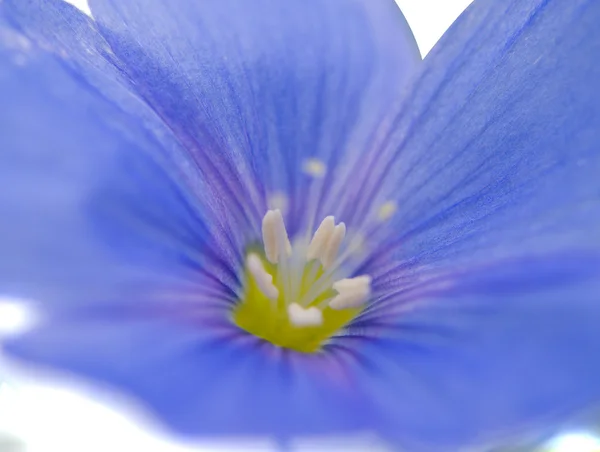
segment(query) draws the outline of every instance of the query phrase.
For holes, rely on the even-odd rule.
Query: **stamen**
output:
[[[341,244],[345,236],[346,232],[346,227],[343,222],[334,227],[333,231],[321,256],[321,260],[322,264],[325,269],[329,269],[336,260]]]
[[[254,278],[261,292],[268,298],[275,301],[279,296],[279,291],[273,283],[273,277],[265,269],[259,257],[255,254],[252,253],[248,255],[246,263],[249,271]]]
[[[366,275],[358,277],[342,279],[334,283],[331,287],[339,293],[328,303],[330,307],[337,310],[342,309],[356,308],[362,306],[367,300],[371,292],[370,287],[371,281],[371,277]]]
[[[334,231],[335,225],[335,221],[333,216],[328,216],[323,220],[313,236],[307,250],[306,257],[308,261],[321,258],[326,247]]]
[[[311,307],[306,309],[296,303],[291,303],[288,307],[288,314],[290,322],[294,325],[299,327],[310,326],[320,326],[323,322],[323,318],[322,311],[315,307]]]
[[[233,316],[234,322],[243,329],[274,344],[304,352],[315,352],[331,337],[359,314],[371,295],[371,278],[367,275],[343,279],[343,273],[351,271],[353,263],[347,261],[361,246],[363,236],[355,231],[348,237],[350,244],[341,251],[341,245],[346,235],[346,225],[342,222],[336,225],[333,215],[326,217],[311,237],[313,221],[301,237],[295,236],[293,253],[281,210],[273,209],[266,212],[262,222],[262,231],[264,251],[249,251],[246,257],[246,289],[243,299],[236,306]]]
[[[324,162],[316,158],[311,158],[304,161],[302,167],[303,171],[307,174],[313,177],[318,178],[322,178],[326,173],[327,168]]]
[[[270,263],[275,264],[279,262],[280,248],[280,237],[284,237],[285,246],[287,256],[291,255],[291,247],[281,212],[278,208],[274,210],[269,210],[264,216],[262,224],[262,231],[265,254]]]
[[[378,216],[381,221],[387,221],[393,216],[397,209],[397,204],[393,201],[386,201],[379,209]]]

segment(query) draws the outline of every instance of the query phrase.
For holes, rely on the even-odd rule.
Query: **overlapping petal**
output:
[[[0,267],[1,295],[33,299],[54,307],[67,302],[82,305],[90,301],[140,301],[142,294],[172,290],[171,283],[190,285],[199,284],[207,257],[214,247],[206,245],[211,232],[204,220],[203,207],[191,196],[179,165],[138,121],[125,114],[76,74],[71,73],[60,61],[15,29],[2,23],[0,27],[0,95],[2,99],[0,145],[0,176],[3,188],[0,194]],[[218,259],[212,267],[218,273]]]

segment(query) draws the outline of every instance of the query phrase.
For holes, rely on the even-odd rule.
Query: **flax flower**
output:
[[[3,344],[15,357],[89,378],[137,398],[176,432],[197,436],[270,436],[281,440],[310,435],[344,435],[370,431],[389,442],[394,449],[456,451],[550,429],[596,406],[600,399],[600,5],[592,0],[476,0],[422,62],[406,23],[392,0],[90,0],[93,20],[57,0],[4,0],[0,7],[0,292],[36,308],[40,322],[31,330]]]

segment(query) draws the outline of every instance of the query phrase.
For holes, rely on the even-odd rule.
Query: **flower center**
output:
[[[280,209],[268,211],[263,219],[262,228],[263,244],[248,251],[245,264],[245,285],[243,297],[233,312],[234,322],[243,329],[276,345],[304,352],[314,352],[320,349],[323,343],[357,315],[370,296],[371,278],[366,275],[340,279],[346,253],[340,253],[346,233],[345,223],[336,224],[333,216],[328,216],[323,220],[310,240],[298,240],[291,246]]]

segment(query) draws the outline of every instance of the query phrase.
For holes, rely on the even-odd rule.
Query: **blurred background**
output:
[[[0,362],[0,452],[130,452],[239,451],[243,450],[266,451],[277,450],[277,446],[268,439],[247,441],[239,440],[234,443],[206,443],[184,444],[170,437],[157,426],[147,422],[130,404],[118,403],[115,395],[95,392],[93,397],[82,387],[49,377],[42,382],[37,375],[34,379],[25,369],[16,369],[8,363]],[[426,56],[445,31],[472,0],[396,0],[413,30],[422,55]],[[590,425],[576,425],[543,441],[532,439],[530,444],[513,445],[509,448],[489,450],[489,452],[520,452],[529,451],[552,452],[600,452],[600,430]],[[294,450],[303,451],[331,450],[336,451],[385,451],[385,445],[370,437],[305,439],[293,445]],[[9,334],[26,325],[28,318],[7,300],[0,299],[0,334]],[[87,0],[67,0],[88,14]]]

